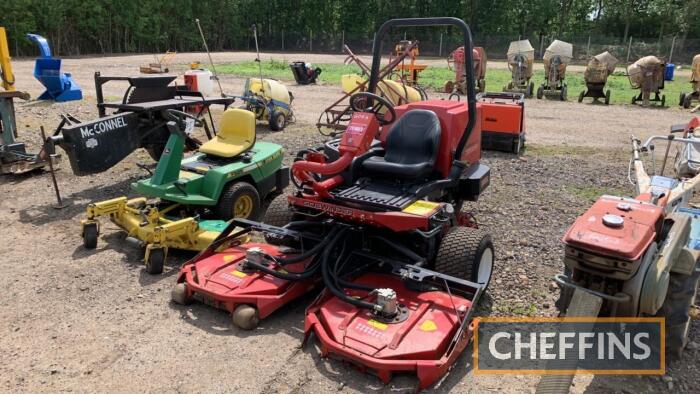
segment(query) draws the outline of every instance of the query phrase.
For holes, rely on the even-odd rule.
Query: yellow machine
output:
[[[17,136],[17,130],[15,114],[14,99],[19,98],[25,100],[29,100],[29,93],[17,91],[15,85],[15,78],[11,65],[11,58],[5,28],[0,27],[0,81],[3,88],[0,92],[0,174],[23,174],[43,167],[49,164],[53,165],[59,162],[60,156],[46,153],[43,149],[39,154],[27,153],[25,144],[16,140]]]
[[[15,84],[15,80],[10,61],[11,60],[5,28],[0,26],[0,75],[2,83],[2,86],[5,91],[11,92],[16,90],[14,84]]]
[[[407,65],[404,61],[396,67],[396,72],[399,73],[401,79],[404,80],[407,85],[412,86],[418,83],[418,79],[420,72],[424,71],[428,66],[424,64],[417,64],[416,60],[419,55],[419,49],[416,41],[403,40],[395,45],[395,56],[400,57],[404,52],[408,50],[410,61]]]
[[[87,207],[87,219],[81,220],[82,235],[86,242],[96,241],[99,233],[99,223],[96,219],[101,216],[108,216],[112,222],[127,232],[127,237],[137,240],[140,244],[145,246],[145,252],[144,259],[150,272],[149,262],[163,262],[168,253],[168,249],[172,248],[192,251],[200,251],[208,247],[225,228],[225,222],[216,220],[208,221],[198,221],[191,217],[185,217],[178,220],[169,219],[165,217],[182,207],[178,204],[173,204],[162,210],[158,210],[156,206],[148,203],[145,197],[134,198],[129,200],[124,196],[113,199],[91,204]]]

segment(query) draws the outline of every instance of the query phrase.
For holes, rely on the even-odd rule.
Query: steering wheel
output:
[[[397,117],[393,104],[385,98],[370,92],[360,92],[353,94],[350,98],[350,105],[353,111],[369,113],[373,113],[380,125],[385,125],[393,122]],[[379,112],[383,109],[387,109],[385,113]],[[386,114],[390,114],[390,118],[388,120]]]

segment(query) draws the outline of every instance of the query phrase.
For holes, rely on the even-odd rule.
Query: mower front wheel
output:
[[[282,194],[275,197],[270,203],[265,213],[263,220],[264,223],[274,226],[281,227],[293,221],[294,213],[291,209],[286,195]]]
[[[191,300],[187,293],[187,289],[185,283],[177,283],[173,288],[171,292],[171,299],[176,303],[181,305],[185,305],[189,304]]]
[[[269,125],[271,130],[274,131],[282,131],[285,127],[287,122],[287,118],[284,113],[280,112],[274,112],[271,117],[270,120]]]
[[[257,220],[260,214],[260,197],[256,188],[252,185],[246,182],[241,181],[226,185],[215,208],[215,211],[219,219],[228,221],[233,218],[240,218],[252,220]]]
[[[544,88],[541,86],[540,86],[537,91],[537,99],[542,99],[542,98],[544,94]]]
[[[96,248],[99,235],[99,230],[97,222],[90,222],[83,225],[82,232],[83,244],[86,249],[94,249]]]
[[[605,99],[604,101],[605,105],[609,105],[611,96],[611,91],[607,89]]]
[[[684,106],[684,103],[686,95],[685,93],[680,93],[679,100],[679,106]]]
[[[439,248],[435,264],[435,270],[441,273],[478,283],[483,285],[485,290],[488,286],[492,276],[494,264],[494,248],[491,236],[483,230],[466,227],[456,227],[443,238]]]
[[[258,326],[259,322],[259,316],[258,311],[254,306],[243,304],[236,307],[232,314],[232,320],[235,325],[240,328],[244,330],[253,330]]]
[[[565,101],[567,100],[568,90],[567,86],[563,86],[560,93],[560,99],[561,101]]]
[[[581,91],[578,97],[578,102],[581,103],[582,103],[584,98],[585,92],[583,91]]]
[[[528,87],[527,94],[527,98],[529,98],[533,97],[534,91],[534,82],[530,82],[530,83]]]
[[[152,247],[147,249],[145,258],[146,272],[152,275],[162,274],[165,260],[165,250],[161,247]]]

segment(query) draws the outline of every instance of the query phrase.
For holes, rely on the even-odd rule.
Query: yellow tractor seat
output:
[[[251,112],[243,109],[227,109],[224,113],[220,123],[217,135],[209,141],[200,146],[199,151],[206,154],[226,158],[231,158],[241,154],[247,151],[254,145],[256,137],[255,127],[256,127],[255,115]]]

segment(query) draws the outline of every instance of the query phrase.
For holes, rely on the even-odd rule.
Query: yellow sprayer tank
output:
[[[422,99],[420,91],[414,88],[396,81],[383,79],[378,84],[377,93],[386,98],[394,105],[399,105],[412,102],[420,101]],[[341,84],[344,93],[349,93],[359,85],[367,80],[358,74],[346,74],[341,77]],[[357,91],[364,91],[367,90],[363,88]]]
[[[260,78],[250,78],[248,89],[254,94],[264,97],[269,100],[270,99],[278,101],[287,104],[291,104],[291,99],[289,95],[289,92],[285,86],[278,81],[270,79],[262,79],[262,84]]]

